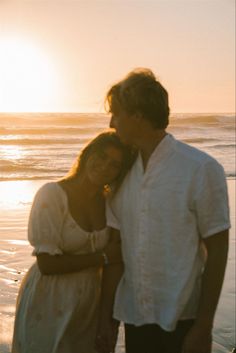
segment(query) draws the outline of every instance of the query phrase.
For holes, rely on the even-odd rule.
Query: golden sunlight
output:
[[[21,146],[5,146],[3,150],[1,151],[0,156],[3,159],[12,160],[16,160],[21,159],[24,155],[24,153]]]
[[[24,111],[33,112],[40,111],[40,107],[44,106],[47,107],[48,103],[55,95],[58,85],[55,67],[44,51],[33,43],[24,39],[15,37],[10,37],[6,38],[0,38],[0,75],[1,79],[0,84],[0,111],[5,112],[17,112]]]
[[[42,183],[42,181],[21,181],[17,180],[19,181],[2,181],[0,184],[0,209],[4,209],[21,208],[28,205],[32,202],[34,195],[36,191]]]

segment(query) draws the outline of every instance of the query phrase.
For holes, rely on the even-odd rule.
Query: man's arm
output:
[[[109,264],[105,266],[103,272],[102,287],[99,319],[97,332],[96,345],[97,351],[103,353],[109,352],[109,353],[114,351],[117,338],[118,330],[119,323],[113,319],[113,308],[115,297],[116,290],[123,273],[123,264],[122,262],[118,264]],[[120,234],[118,230],[112,228],[110,241],[113,242],[120,243]]]
[[[183,348],[183,353],[210,353],[211,349],[212,337],[211,337],[213,325],[214,317],[223,283],[227,260],[228,248],[228,230],[220,232],[203,240],[207,250],[207,258],[202,281],[202,286],[198,312],[194,325],[186,336]]]

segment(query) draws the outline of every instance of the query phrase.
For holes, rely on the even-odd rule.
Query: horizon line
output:
[[[75,111],[16,111],[0,111],[0,114],[99,114],[108,115],[110,114],[105,112],[91,111],[81,111],[83,112]],[[185,111],[187,112],[181,111],[174,111],[176,112],[172,112],[168,115],[170,116],[174,114],[236,114],[236,111]]]

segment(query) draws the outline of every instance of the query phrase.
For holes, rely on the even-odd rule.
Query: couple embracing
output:
[[[37,260],[24,278],[18,295],[12,349],[12,353],[108,353],[115,352],[119,323],[124,322],[126,353],[212,353],[212,331],[215,313],[223,281],[227,258],[228,244],[229,215],[226,180],[222,166],[210,156],[177,140],[166,131],[169,120],[168,93],[150,70],[138,68],[108,90],[106,101],[111,117],[110,127],[117,131],[102,133],[89,143],[82,151],[69,174],[59,181],[45,184],[36,194],[29,218],[28,236]]]

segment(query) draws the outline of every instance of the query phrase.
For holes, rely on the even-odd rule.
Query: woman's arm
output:
[[[37,261],[40,272],[44,275],[55,275],[68,273],[80,271],[84,269],[89,267],[102,266],[104,265],[104,259],[102,253],[96,253],[81,255],[70,255],[66,254],[60,255],[50,255],[46,253],[42,253],[37,255]]]
[[[108,245],[104,250],[104,251],[88,254],[68,255],[70,254],[56,255],[51,255],[46,253],[42,253],[37,255],[37,261],[40,272],[44,275],[55,275],[68,273],[77,272],[90,267],[99,267],[103,266],[108,259],[109,264],[113,264],[121,262],[122,260],[120,248],[120,244],[113,242]]]
[[[117,339],[119,322],[113,319],[113,308],[115,297],[116,290],[121,278],[123,273],[124,267],[122,262],[118,263],[110,263],[106,266],[104,268],[103,272],[102,289],[99,320],[97,332],[96,345],[98,352],[114,352],[115,346]],[[111,243],[120,244],[120,235],[119,231],[115,229],[111,229]]]

